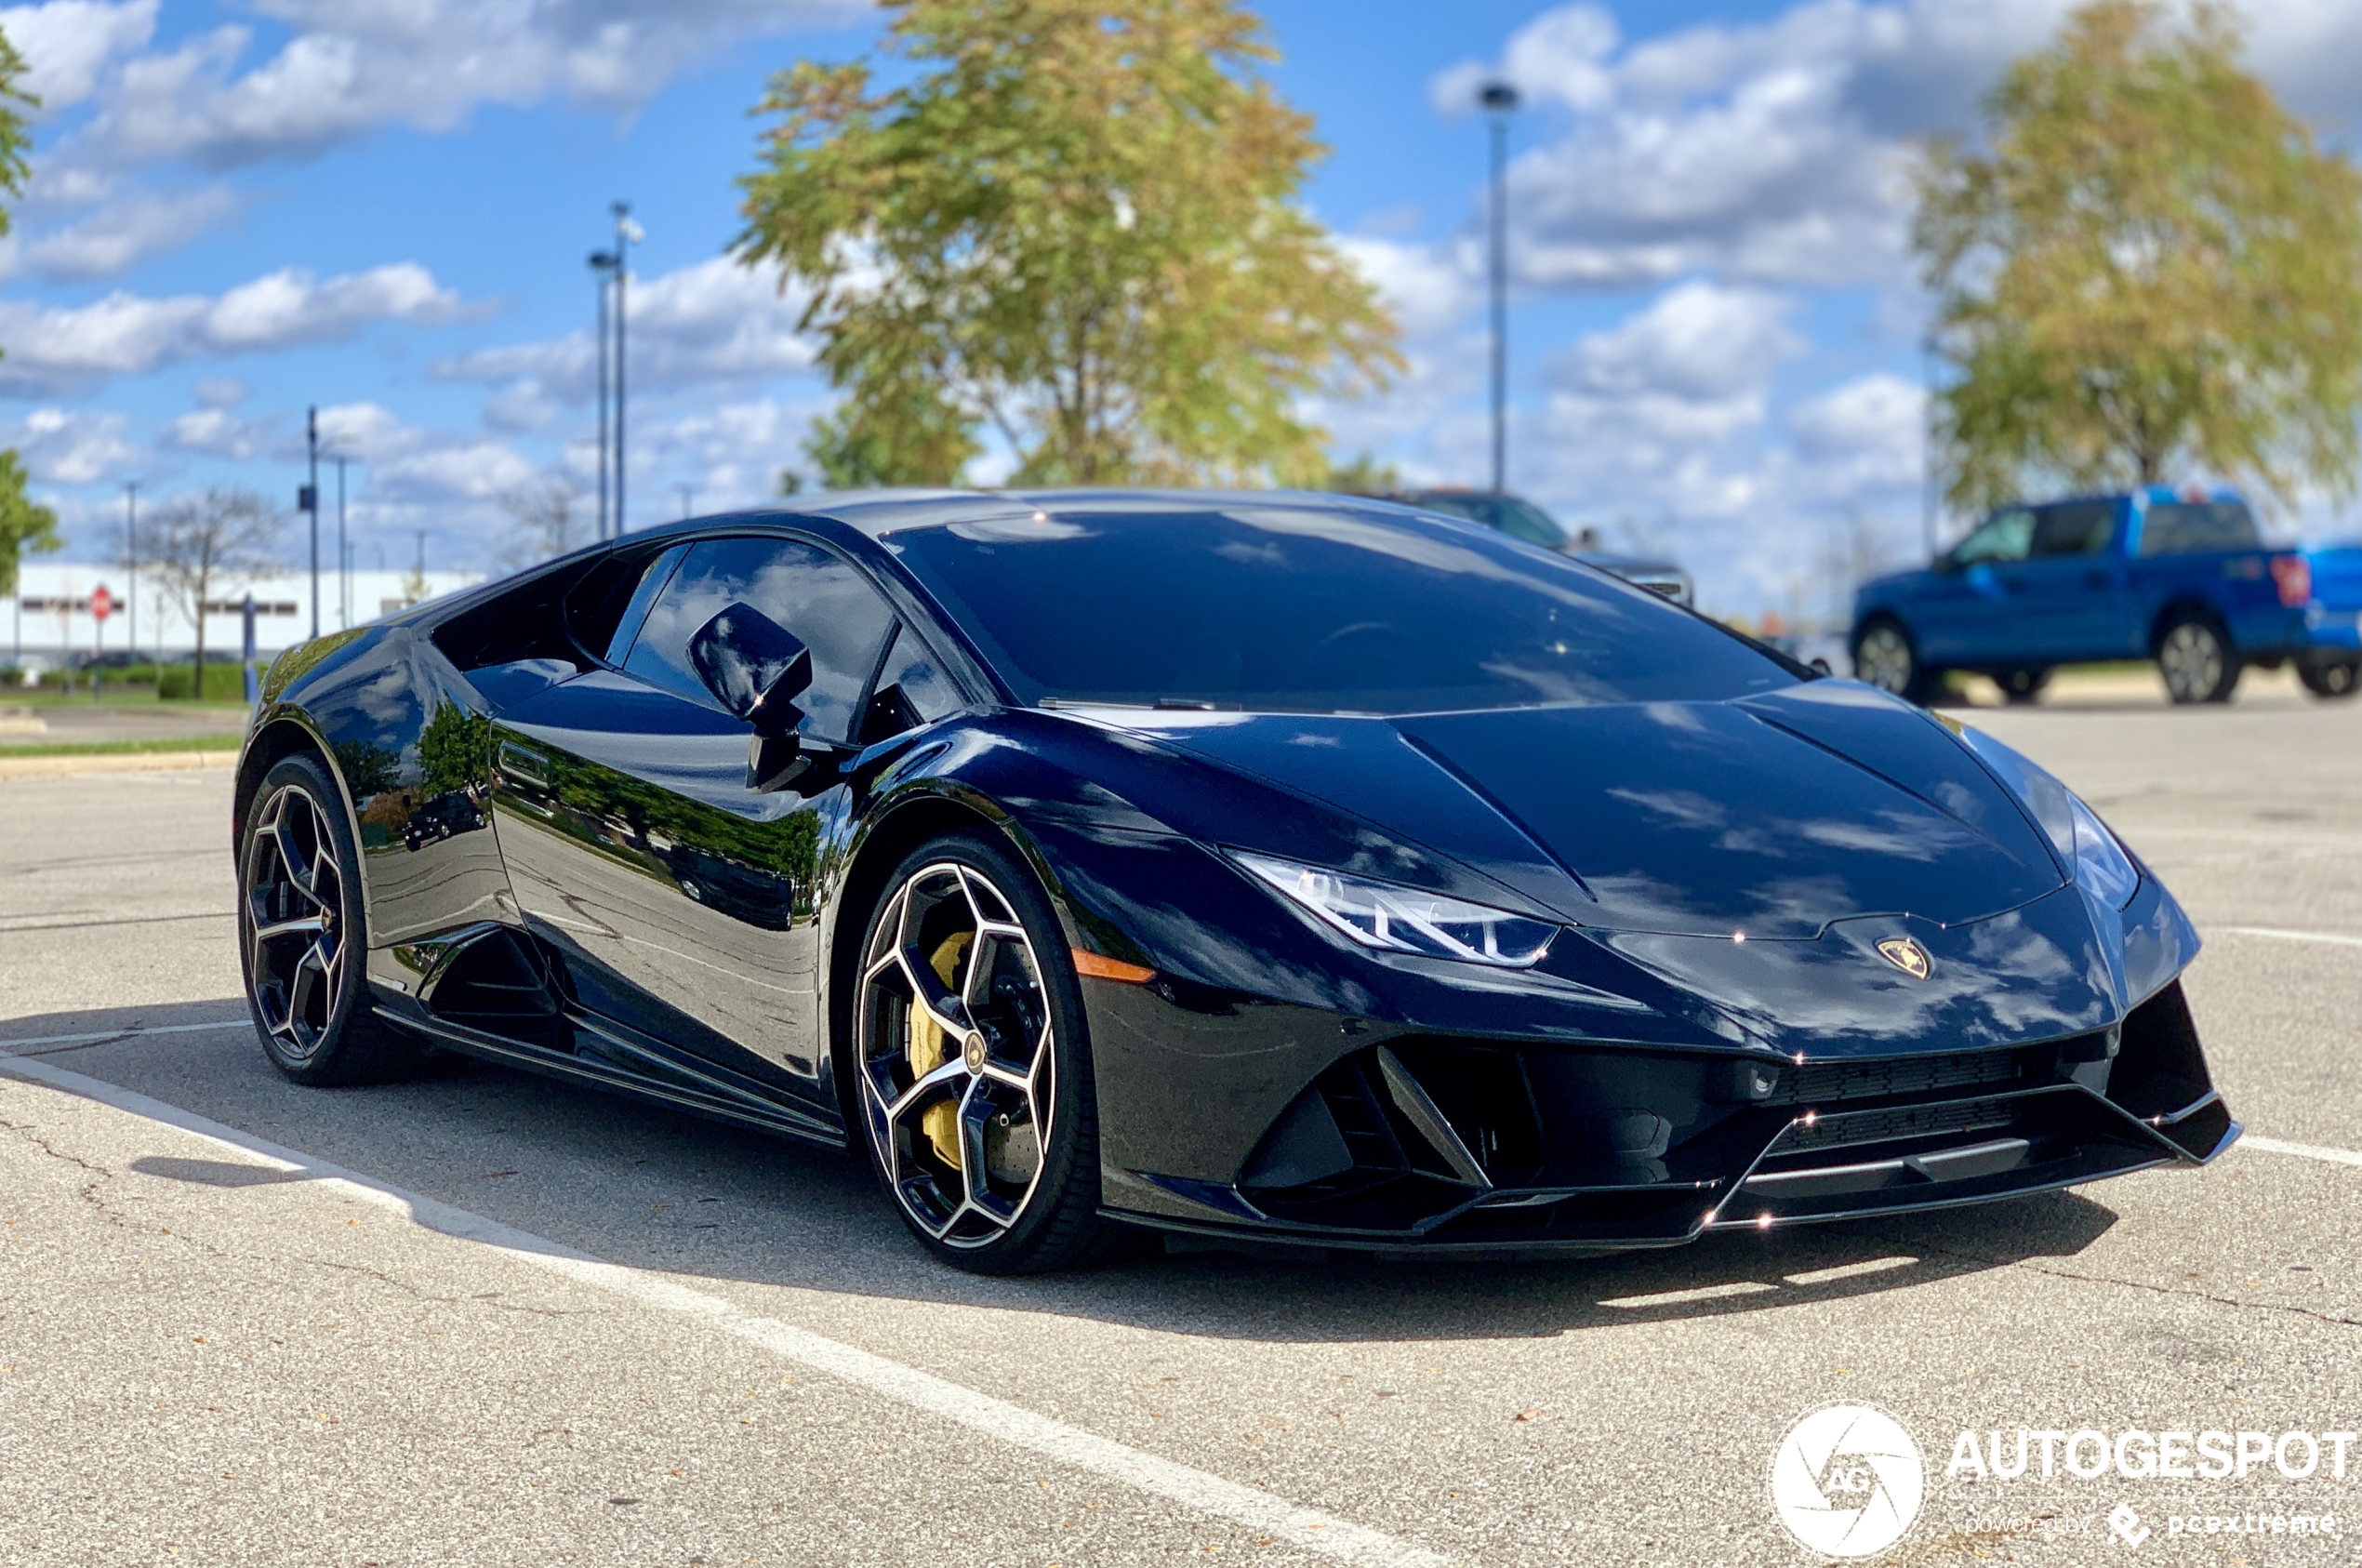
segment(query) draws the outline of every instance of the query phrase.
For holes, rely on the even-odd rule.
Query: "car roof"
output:
[[[1418,509],[1383,498],[1310,491],[1125,488],[1087,488],[978,490],[903,488],[822,493],[783,498],[773,506],[671,522],[631,532],[635,541],[706,532],[731,524],[793,525],[809,520],[836,522],[875,539],[906,529],[940,525],[1007,513],[1075,509],[1159,511],[1229,506],[1294,507],[1315,510],[1376,510],[1420,516]]]

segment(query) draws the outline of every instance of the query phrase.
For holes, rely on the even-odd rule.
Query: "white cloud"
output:
[[[220,27],[128,63],[78,153],[110,166],[168,157],[224,167],[276,157],[307,157],[388,125],[440,132],[459,125],[479,105],[524,106],[561,96],[595,108],[624,109],[644,102],[683,69],[748,38],[856,20],[867,8],[855,0],[259,0],[253,9],[287,25],[295,34],[267,59],[241,70],[254,36],[247,27]]]
[[[130,193],[75,223],[20,240],[12,235],[0,242],[0,276],[28,273],[56,281],[82,281],[113,275],[183,244],[239,207],[238,199],[227,190],[215,185],[174,194],[142,191]]]
[[[210,406],[184,413],[166,424],[159,444],[169,449],[243,461],[255,458],[274,444],[275,420],[243,419],[227,407]]]
[[[0,29],[23,56],[29,69],[21,86],[42,100],[42,113],[52,114],[84,101],[97,90],[102,73],[117,59],[145,47],[153,35],[160,0],[130,0],[119,5],[100,0],[52,0],[46,4],[0,8]]]
[[[1760,397],[1773,366],[1807,346],[1785,324],[1790,302],[1768,291],[1689,282],[1667,291],[1614,328],[1586,336],[1565,357],[1560,367],[1561,381],[1575,391],[1599,396],[1666,395],[1696,402]]]
[[[628,381],[634,393],[723,381],[745,381],[802,373],[812,368],[816,345],[796,330],[805,299],[800,290],[781,296],[774,273],[742,267],[724,256],[643,281],[635,280],[629,291]],[[442,379],[511,386],[505,408],[515,418],[537,417],[537,398],[581,405],[595,396],[596,374],[592,334],[588,329],[553,339],[486,349],[434,362],[430,372]]]
[[[87,389],[115,375],[141,375],[194,358],[274,351],[350,338],[374,323],[395,320],[428,326],[452,322],[467,312],[459,298],[415,263],[404,262],[320,280],[294,268],[266,275],[214,298],[187,296],[155,299],[117,292],[83,307],[46,307],[0,300],[0,339],[8,349],[0,365],[0,393],[40,395],[49,389]]]
[[[2069,9],[2069,0],[1807,0],[1758,23],[1697,25],[1625,45],[1605,10],[1586,2],[1546,12],[1511,35],[1496,63],[1460,61],[1433,78],[1430,96],[1439,109],[1465,113],[1479,83],[1499,77],[1517,86],[1531,104],[1571,110],[1572,122],[1516,159],[1511,171],[1513,265],[1523,281],[1553,287],[1626,287],[1707,270],[1731,278],[1823,285],[1896,282],[1903,275],[1907,201],[1903,179],[1912,139],[1971,123],[1976,99],[2010,59],[2044,46]],[[2362,53],[2362,9],[2337,0],[2279,0],[2248,6],[2249,61],[2297,111],[2340,124],[2362,113],[2362,91],[2347,63]]]
[[[1336,237],[1334,245],[1377,289],[1410,339],[1418,339],[1450,328],[1481,298],[1477,282],[1453,250],[1365,235]]]
[[[39,407],[28,412],[0,442],[21,452],[31,477],[45,484],[86,484],[104,479],[134,466],[141,454],[124,435],[128,422],[126,415],[74,412],[54,407]]]

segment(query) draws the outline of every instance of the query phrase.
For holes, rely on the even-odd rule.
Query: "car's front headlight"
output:
[[[1541,959],[1559,928],[1552,924],[1420,890],[1249,853],[1230,851],[1237,864],[1327,925],[1369,949],[1514,968],[1527,968]]]
[[[2091,809],[2056,778],[2014,750],[1975,729],[1962,726],[1956,733],[2027,807],[2063,859],[2072,867],[2077,882],[2112,909],[2123,910],[2138,890],[2140,876],[2125,849]]]

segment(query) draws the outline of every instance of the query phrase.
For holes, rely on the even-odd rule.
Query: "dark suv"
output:
[[[1453,488],[1399,491],[1385,498],[1407,505],[1481,523],[1517,538],[1569,555],[1688,606],[1693,604],[1693,586],[1688,574],[1676,563],[1602,551],[1597,530],[1586,528],[1571,535],[1560,524],[1535,504],[1510,494]]]

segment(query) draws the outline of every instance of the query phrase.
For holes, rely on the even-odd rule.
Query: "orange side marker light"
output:
[[[1156,974],[1153,969],[1125,963],[1081,949],[1071,949],[1074,964],[1079,975],[1134,984],[1144,984],[1153,979]]]

